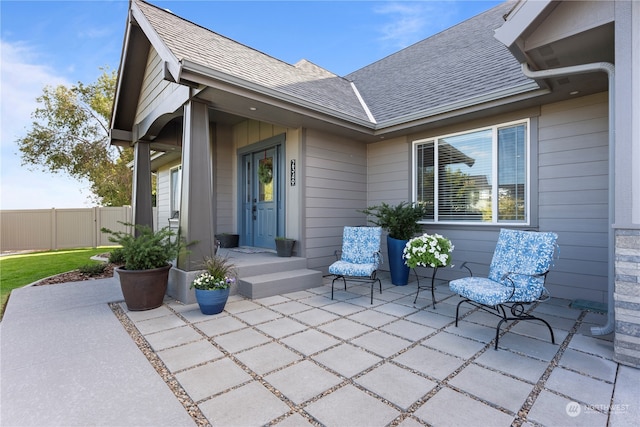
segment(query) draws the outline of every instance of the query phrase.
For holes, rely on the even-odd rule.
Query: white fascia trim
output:
[[[117,86],[115,90],[114,98],[112,104],[112,111],[109,126],[110,128],[114,125],[116,117],[117,107],[120,97],[122,89],[122,81],[121,79],[128,48],[129,44],[129,40],[131,36],[131,31],[132,19],[130,11],[128,17],[123,43],[121,51],[121,55],[118,70],[117,80],[116,82]]]
[[[360,94],[356,86],[353,82],[349,82],[356,96],[370,121],[375,124],[377,123],[374,117],[366,104]]]
[[[158,54],[166,64],[167,69],[176,83],[179,81],[180,73],[180,64],[178,60],[154,29],[135,2],[132,2],[131,9],[133,18],[135,19],[141,29],[148,39],[151,44]]]
[[[500,89],[474,97],[420,111],[404,116],[379,123],[377,128],[380,129],[400,125],[422,119],[440,115],[467,108],[523,94],[528,92],[535,91],[531,96],[537,96],[549,93],[549,90],[541,90],[539,85],[534,80],[521,85],[508,88]]]
[[[318,104],[310,102],[304,99],[277,91],[265,86],[250,82],[246,80],[221,72],[191,61],[186,58],[180,61],[182,65],[180,76],[187,82],[179,82],[186,84],[191,81],[189,77],[190,72],[195,77],[199,76],[215,80],[272,98],[292,104],[349,122],[353,124],[365,127],[369,130],[373,130],[372,122],[366,121],[350,115],[344,114]]]
[[[522,4],[516,7],[517,9],[510,13],[505,23],[500,27],[494,31],[494,37],[508,47],[512,46],[522,34],[544,10],[553,1],[549,0],[524,0]]]

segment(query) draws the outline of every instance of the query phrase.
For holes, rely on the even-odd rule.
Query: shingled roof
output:
[[[339,115],[370,123],[372,128],[404,122],[441,113],[474,104],[536,89],[538,85],[523,75],[518,62],[502,44],[493,37],[494,30],[504,23],[503,17],[514,5],[508,1],[453,27],[343,77],[338,76],[305,60],[293,65],[289,64],[209,30],[141,0],[133,1],[177,61],[182,63],[191,62],[254,88],[265,88],[288,99],[299,100]]]
[[[370,121],[350,82],[307,61],[301,61],[293,66],[179,17],[168,11],[139,0],[135,0],[137,6],[178,61],[189,61],[203,66],[215,71],[254,85],[258,85],[299,99],[304,100],[361,120]]]
[[[503,16],[513,7],[513,2],[505,2],[485,12],[350,74],[345,77],[354,82],[366,104],[378,122],[397,121],[414,116],[427,116],[435,114],[486,98],[539,88],[536,84],[522,74],[520,65],[503,44],[494,38],[494,30],[504,24]]]

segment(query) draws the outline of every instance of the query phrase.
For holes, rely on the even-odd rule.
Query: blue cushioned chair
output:
[[[493,256],[488,277],[474,277],[470,269],[464,265],[472,276],[451,281],[449,285],[450,289],[464,298],[456,307],[456,328],[458,324],[459,310],[461,304],[468,303],[489,313],[501,318],[496,329],[495,349],[497,350],[500,330],[503,323],[513,320],[537,320],[543,322],[548,328],[551,334],[551,342],[555,343],[553,331],[548,322],[526,312],[525,305],[549,299],[549,294],[544,285],[547,274],[552,265],[557,246],[557,234],[550,232],[523,231],[502,229]]]
[[[355,227],[345,226],[343,232],[342,250],[335,252],[337,261],[330,265],[329,269],[329,273],[335,276],[332,282],[332,300],[334,295],[334,282],[339,279],[343,280],[346,291],[346,280],[352,281],[371,282],[371,305],[373,302],[373,285],[378,282],[380,289],[380,293],[382,292],[380,279],[376,277],[377,270],[382,261],[380,249],[381,239],[381,227]]]

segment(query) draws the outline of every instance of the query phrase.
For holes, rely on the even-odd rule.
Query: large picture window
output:
[[[426,204],[428,211],[426,220],[435,222],[504,223],[512,223],[525,224],[529,222],[528,182],[529,170],[528,154],[529,150],[529,121],[523,121],[494,126],[451,135],[446,135],[414,142],[414,200]]]

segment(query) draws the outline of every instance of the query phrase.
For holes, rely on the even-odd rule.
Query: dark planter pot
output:
[[[295,240],[289,239],[275,239],[276,245],[277,256],[282,257],[292,257],[293,248],[295,244]]]
[[[227,289],[211,290],[205,290],[195,289],[196,299],[203,314],[208,315],[218,314],[223,311],[229,295],[230,289],[226,288]]]
[[[217,234],[219,235],[215,235],[215,237],[220,243],[220,247],[223,248],[233,248],[238,247],[239,243],[239,235],[237,234]]]
[[[141,311],[153,309],[162,305],[167,288],[168,278],[169,272],[172,266],[169,263],[167,266],[159,268],[147,270],[127,270],[121,267],[116,268],[120,282],[122,291],[128,310],[133,311]]]
[[[407,285],[410,268],[404,263],[403,252],[405,246],[408,241],[396,239],[387,236],[387,245],[390,270],[392,284],[400,286]]]

